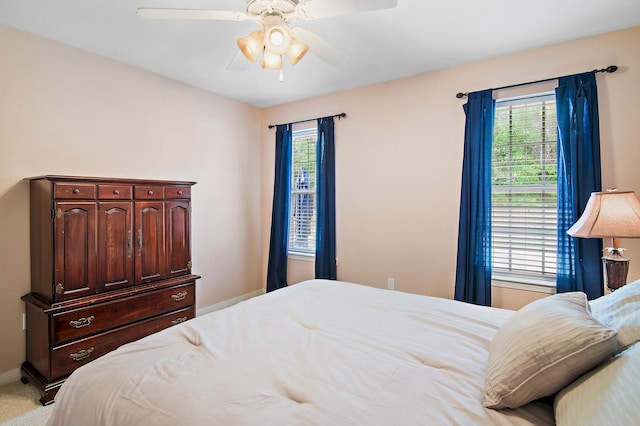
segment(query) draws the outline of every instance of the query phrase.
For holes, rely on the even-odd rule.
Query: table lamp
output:
[[[622,256],[623,248],[619,247],[619,238],[640,238],[640,201],[634,191],[619,191],[612,189],[605,192],[592,192],[583,213],[579,219],[567,232],[570,236],[584,238],[612,238],[612,246],[605,249],[606,254],[602,257],[606,288],[613,291],[625,285],[629,266],[629,259]]]

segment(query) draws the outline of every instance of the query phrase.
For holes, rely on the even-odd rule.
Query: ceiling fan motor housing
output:
[[[248,15],[254,18],[260,18],[268,14],[275,12],[280,14],[285,22],[295,19],[296,7],[298,3],[298,0],[247,0],[246,10]]]

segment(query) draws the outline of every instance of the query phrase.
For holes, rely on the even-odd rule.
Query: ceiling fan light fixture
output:
[[[261,64],[262,68],[270,70],[279,70],[283,68],[283,63],[282,56],[269,51],[269,50],[265,49],[264,54],[262,58]]]
[[[237,44],[240,50],[248,60],[255,63],[259,55],[262,51],[264,47],[264,31],[260,30],[261,31],[256,31],[243,38],[237,39]]]
[[[290,46],[286,53],[290,63],[293,66],[297,64],[304,56],[308,52],[309,47],[305,44],[292,37]]]
[[[330,65],[337,66],[343,65],[349,58],[307,29],[291,26],[297,20],[310,20],[370,11],[395,8],[398,0],[252,0],[245,0],[246,6],[244,11],[170,8],[138,8],[137,13],[141,17],[155,19],[184,19],[199,20],[252,21],[262,27],[262,31],[257,31],[237,40],[238,48],[250,62],[256,62],[262,56],[261,66],[271,69],[282,69],[283,56],[286,54],[291,65],[297,64],[311,47],[314,54]],[[236,61],[241,57],[237,53],[226,69],[238,72],[244,64],[242,60]],[[303,40],[307,45],[294,39],[294,35]]]

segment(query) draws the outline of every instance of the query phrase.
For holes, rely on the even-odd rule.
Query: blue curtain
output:
[[[462,180],[455,289],[455,299],[461,301],[487,306],[491,306],[491,163],[495,102],[492,97],[492,89],[468,94],[468,102],[463,106],[466,116]]]
[[[285,125],[277,125],[276,132],[276,160],[275,169],[273,205],[267,277],[267,292],[287,286],[287,261],[289,226],[289,214],[292,154],[292,131],[290,123]]]
[[[336,262],[336,240],[335,217],[335,152],[334,117],[326,117],[318,119],[318,135],[316,164],[317,168],[316,185],[317,201],[316,246],[315,277],[319,279],[337,279]]]
[[[602,244],[601,239],[586,239],[570,237],[566,232],[580,217],[592,192],[601,191],[601,166],[597,91],[595,73],[590,72],[560,78],[556,93],[558,132],[558,235],[557,276],[557,292],[580,291],[585,292],[590,300],[603,295],[603,276],[601,264]]]

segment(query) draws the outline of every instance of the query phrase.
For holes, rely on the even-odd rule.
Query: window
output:
[[[552,92],[523,98],[498,100],[496,104],[492,161],[492,276],[498,280],[555,285],[557,242],[557,133],[555,96]]]
[[[315,255],[316,207],[315,199],[316,189],[316,158],[317,128],[299,130],[293,131],[293,145],[291,187],[290,216],[289,247],[288,252],[292,254]]]

